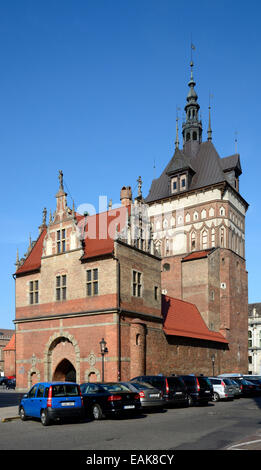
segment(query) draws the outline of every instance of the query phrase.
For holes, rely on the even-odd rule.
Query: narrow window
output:
[[[30,281],[30,293],[29,291],[30,297],[30,303],[31,305],[40,303],[39,302],[39,284],[38,280],[34,281]]]
[[[157,300],[158,300],[158,286],[155,286],[154,289],[154,299]]]
[[[57,252],[58,254],[66,251],[66,230],[64,229],[57,231],[56,241],[57,245]]]
[[[132,292],[133,296],[137,297],[141,297],[142,295],[142,273],[135,271],[133,271],[132,288]]]
[[[93,268],[95,269],[90,269],[86,271],[86,290],[87,296],[93,296],[98,295],[98,268]]]
[[[66,300],[67,282],[67,276],[65,275],[58,275],[60,276],[56,276],[56,299],[57,301]]]

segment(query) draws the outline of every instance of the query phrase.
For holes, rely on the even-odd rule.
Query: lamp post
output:
[[[103,337],[102,339],[99,344],[100,344],[100,350],[102,357],[102,382],[104,382],[104,357],[107,352],[108,354],[108,350],[106,346],[107,343],[106,342]]]
[[[213,376],[214,378],[215,374],[214,372],[215,366],[215,356],[214,353],[211,357],[212,362]]]

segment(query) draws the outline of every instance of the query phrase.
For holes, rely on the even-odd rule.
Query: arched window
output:
[[[193,139],[194,141],[197,140],[197,132],[194,131],[193,134]]]
[[[170,271],[170,264],[168,263],[164,263],[163,267],[163,271],[165,272]]]
[[[186,141],[188,142],[190,139],[190,135],[189,131],[186,135]]]
[[[202,249],[204,249],[208,248],[208,234],[207,230],[204,230],[202,233]]]
[[[191,237],[191,251],[194,251],[196,248],[196,236],[195,232],[192,232]]]

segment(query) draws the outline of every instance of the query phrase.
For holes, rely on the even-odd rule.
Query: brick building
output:
[[[249,313],[248,322],[248,342],[249,356],[248,360],[249,364],[249,371],[248,369],[249,374],[254,374],[261,375],[261,303],[253,303],[248,305],[248,315]]]
[[[186,107],[186,121],[183,125],[183,150],[179,149],[178,128],[174,155],[161,176],[153,182],[148,196],[143,200],[139,178],[138,195],[133,204],[131,189],[128,185],[121,189],[121,207],[92,216],[81,215],[67,205],[67,198],[63,186],[63,177],[60,171],[60,187],[56,197],[56,210],[47,223],[47,210],[43,211],[43,219],[36,242],[30,245],[25,258],[17,261],[16,280],[16,375],[18,389],[27,389],[34,381],[66,378],[80,382],[101,380],[103,363],[99,343],[104,337],[108,349],[104,359],[104,380],[125,380],[144,373],[199,373],[208,374],[232,371],[247,372],[247,303],[247,278],[244,255],[244,221],[248,205],[239,193],[239,177],[242,172],[239,155],[220,158],[212,142],[212,131],[209,123],[207,142],[202,142],[202,124],[198,117],[198,105],[192,68]]]
[[[0,329],[0,376],[2,375],[6,375],[5,370],[4,357],[4,353],[3,351],[9,342],[11,338],[14,333],[14,330],[8,329]]]

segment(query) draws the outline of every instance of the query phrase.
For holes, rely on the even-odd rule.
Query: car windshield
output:
[[[126,386],[122,384],[102,384],[103,389],[104,389],[109,392],[114,392],[129,391],[129,388]]]
[[[147,384],[140,382],[133,382],[134,387],[137,389],[142,390],[148,389],[152,389],[155,388],[151,385],[146,383]]]
[[[227,378],[224,378],[223,380],[226,385],[230,385],[233,384],[232,380]]]
[[[179,391],[184,390],[185,385],[182,379],[178,377],[168,377],[167,379],[169,388],[172,390]]]
[[[207,377],[200,377],[199,375],[198,380],[198,381],[200,385],[200,387],[204,389],[205,388],[211,388],[212,386],[211,382],[210,381]]]
[[[52,385],[52,397],[64,397],[79,396],[79,392],[78,387],[76,384],[55,384],[57,385]]]

